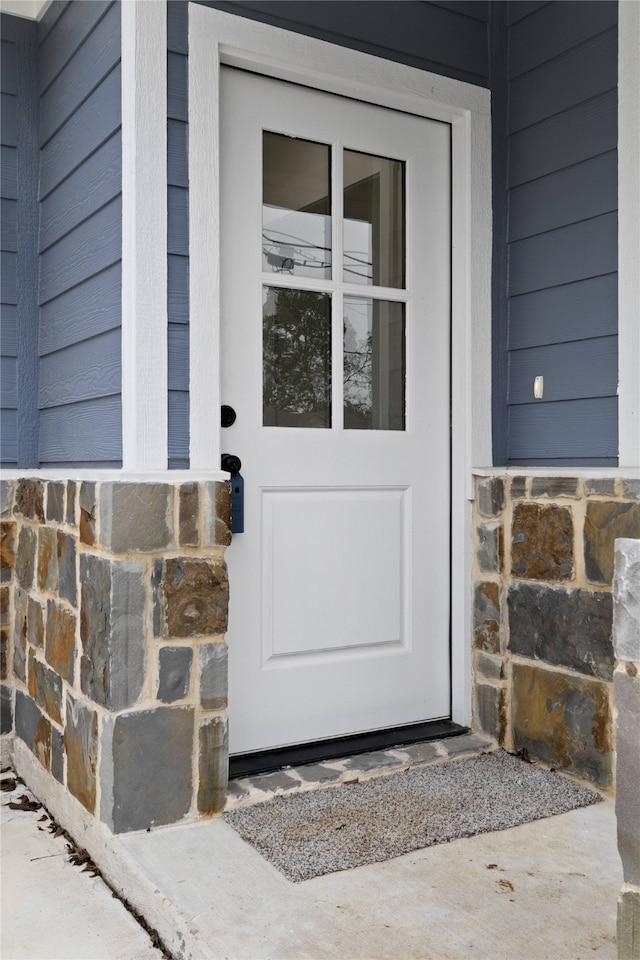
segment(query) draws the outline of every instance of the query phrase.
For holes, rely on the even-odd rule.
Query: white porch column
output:
[[[640,273],[638,269],[640,262],[640,3],[628,1],[618,4],[619,17],[618,150],[619,178],[618,228],[619,356],[619,464],[621,469],[640,466],[640,353]]]
[[[196,470],[220,470],[220,316],[219,265],[220,247],[219,224],[219,46],[209,29],[210,10],[189,4],[189,172],[190,194],[189,236],[190,352],[190,466]]]
[[[168,459],[168,391],[167,248],[167,184],[166,3],[162,0],[126,0],[121,5],[122,131],[122,387],[123,471],[166,470]]]

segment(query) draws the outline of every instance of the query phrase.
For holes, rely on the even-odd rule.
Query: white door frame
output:
[[[219,312],[219,68],[224,64],[441,121],[452,125],[452,549],[452,717],[457,723],[471,723],[471,585],[472,538],[470,505],[473,465],[491,463],[491,148],[490,95],[488,90],[191,3],[189,7],[189,174],[190,196],[189,252],[190,262],[190,453],[192,470],[219,470],[220,443]]]

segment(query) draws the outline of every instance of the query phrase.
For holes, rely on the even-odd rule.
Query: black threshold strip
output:
[[[268,772],[291,766],[299,766],[311,763],[351,756],[382,749],[389,749],[423,741],[437,740],[467,734],[470,729],[448,720],[437,720],[388,729],[252,753],[231,756],[229,762],[229,778],[234,779]]]

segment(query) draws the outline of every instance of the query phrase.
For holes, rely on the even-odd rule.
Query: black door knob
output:
[[[221,469],[228,472],[233,476],[239,474],[242,465],[240,458],[235,455],[224,453],[221,457]]]

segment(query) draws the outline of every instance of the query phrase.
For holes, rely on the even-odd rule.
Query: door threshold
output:
[[[389,749],[423,741],[438,740],[468,734],[470,729],[448,720],[437,720],[320,741],[250,753],[232,755],[229,760],[229,779],[234,779],[278,770],[284,767],[295,766],[361,754],[380,749]]]

